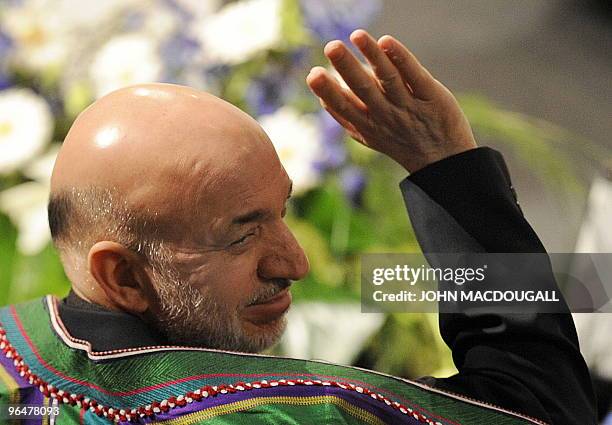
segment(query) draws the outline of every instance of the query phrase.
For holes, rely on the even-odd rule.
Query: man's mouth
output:
[[[290,306],[292,298],[288,286],[275,295],[265,300],[256,302],[248,305],[243,311],[242,316],[246,319],[256,324],[269,322],[277,319],[283,315],[287,311]]]

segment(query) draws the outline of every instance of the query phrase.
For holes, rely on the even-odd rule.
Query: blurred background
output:
[[[65,296],[69,286],[50,240],[46,215],[49,178],[56,152],[76,115],[93,100],[117,88],[138,82],[159,81],[185,84],[217,94],[256,117],[269,134],[294,184],[295,196],[287,219],[311,259],[310,277],[294,286],[294,306],[290,312],[288,332],[275,353],[358,365],[406,377],[450,375],[455,372],[449,352],[439,335],[435,314],[361,314],[359,300],[359,255],[368,252],[419,252],[398,187],[405,174],[399,166],[351,141],[311,95],[303,81],[311,66],[326,63],[321,52],[326,41],[347,38],[351,31],[362,26],[377,36],[390,32],[406,44],[432,73],[456,94],[474,129],[479,144],[493,146],[505,154],[523,210],[550,252],[612,252],[611,121],[612,20],[607,1],[397,0],[127,0],[82,1],[72,0],[0,0],[0,305],[19,302],[50,293]],[[576,316],[583,347],[603,397],[610,393],[612,354],[609,315]],[[602,421],[609,406],[609,399],[601,405]]]

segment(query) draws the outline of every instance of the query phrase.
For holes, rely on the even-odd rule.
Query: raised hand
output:
[[[391,36],[383,36],[377,42],[365,30],[356,30],[351,35],[350,40],[362,53],[370,65],[373,72],[368,71],[341,41],[335,40],[328,43],[323,51],[350,89],[346,89],[323,67],[314,67],[306,78],[307,83],[322,105],[349,133],[357,141],[392,158],[410,172],[416,171],[433,162],[476,147],[475,141],[469,124],[452,93],[429,73],[406,47]]]

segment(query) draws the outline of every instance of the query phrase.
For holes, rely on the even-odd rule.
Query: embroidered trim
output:
[[[411,416],[422,423],[430,425],[443,425],[442,423],[431,419],[409,407],[403,405],[365,387],[355,385],[351,383],[325,380],[295,379],[264,380],[247,383],[240,382],[228,385],[205,386],[184,395],[172,396],[159,402],[155,401],[150,404],[127,410],[103,405],[81,394],[68,393],[44,381],[31,371],[29,367],[8,340],[4,329],[0,325],[0,349],[5,356],[13,359],[13,364],[20,376],[25,378],[30,384],[35,385],[44,396],[55,399],[60,403],[76,406],[92,412],[100,417],[104,417],[115,422],[124,421],[134,421],[140,418],[154,418],[156,414],[165,413],[174,408],[184,406],[189,403],[211,397],[255,389],[270,388],[281,386],[329,386],[359,393],[381,402],[407,416]]]
[[[343,409],[348,413],[368,424],[373,425],[385,425],[384,421],[362,408],[356,406],[337,396],[331,395],[324,396],[312,396],[308,397],[298,396],[299,397],[287,396],[258,397],[213,407],[177,418],[163,421],[164,424],[171,425],[186,425],[195,423],[194,421],[206,420],[220,416],[234,413],[254,408],[255,407],[268,404],[284,404],[298,406],[310,406],[325,403],[332,403]]]
[[[0,382],[3,383],[6,388],[9,392],[9,404],[19,404],[21,398],[19,388],[19,386],[15,380],[11,375],[8,370],[7,370],[0,364]]]

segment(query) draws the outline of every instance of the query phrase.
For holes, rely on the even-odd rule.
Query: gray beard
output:
[[[238,312],[219,302],[210,292],[204,294],[187,283],[173,277],[167,276],[163,277],[157,274],[155,281],[158,293],[160,310],[152,325],[163,334],[172,345],[178,345],[253,353],[261,352],[275,344],[281,337],[286,327],[286,316],[266,325],[251,325],[254,331],[249,332],[245,329],[238,316]],[[258,295],[255,299],[264,299],[279,289],[270,287]]]

